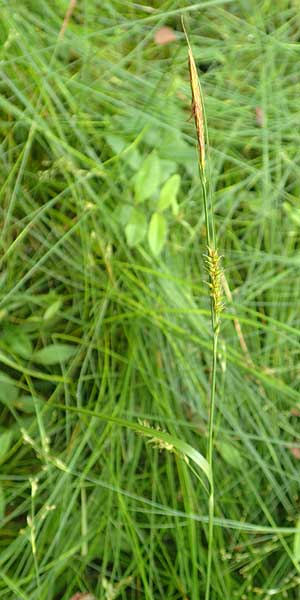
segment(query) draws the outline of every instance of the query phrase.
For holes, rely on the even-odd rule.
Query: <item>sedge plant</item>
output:
[[[216,237],[212,195],[210,183],[207,171],[206,149],[208,149],[208,138],[202,92],[191,47],[183,21],[182,23],[188,46],[188,59],[192,101],[192,111],[196,128],[199,170],[201,183],[204,208],[206,239],[206,252],[204,256],[205,266],[208,276],[208,284],[210,292],[212,336],[213,340],[212,355],[212,370],[210,386],[208,438],[207,451],[207,459],[210,471],[209,512],[208,539],[208,553],[206,583],[205,600],[209,600],[210,596],[212,563],[213,543],[214,511],[214,488],[213,465],[213,440],[216,385],[218,341],[220,328],[220,315],[223,309],[222,296],[222,272],[221,261],[216,244]]]

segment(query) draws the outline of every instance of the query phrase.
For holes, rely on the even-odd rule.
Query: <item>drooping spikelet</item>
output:
[[[222,273],[221,258],[218,253],[217,249],[215,249],[208,247],[208,250],[205,256],[205,262],[207,271],[209,275],[209,280],[208,284],[210,289],[210,295],[212,300],[213,310],[215,317],[216,325],[217,325],[220,313],[221,313],[224,307],[222,300]]]

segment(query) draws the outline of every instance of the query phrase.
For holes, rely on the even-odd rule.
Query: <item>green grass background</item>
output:
[[[218,245],[232,297],[226,304],[220,336],[214,454],[216,517],[211,599],[299,599],[300,566],[299,497],[299,304],[300,282],[299,236],[300,218],[299,193],[299,101],[300,17],[296,0],[188,1],[79,0],[63,38],[57,38],[69,3],[64,0],[11,0],[0,4],[0,123],[1,189],[0,386],[0,507],[1,516],[0,599],[69,600],[74,593],[88,591],[98,599],[202,599],[204,594],[207,559],[207,487],[204,474],[179,451],[160,450],[134,429],[141,420],[206,453],[211,356],[209,297],[203,264],[205,229],[193,125],[191,121],[186,45],[179,19],[184,13],[204,92],[211,148],[210,159],[215,202]],[[146,237],[134,247],[128,246],[124,232],[128,212],[135,204],[135,178],[145,158],[153,151],[158,155],[162,183],[170,173],[181,175],[177,214],[167,209],[168,237],[160,257],[153,256]],[[165,24],[176,30],[177,41],[163,47],[154,43],[155,31]],[[148,223],[158,200],[155,195],[137,207]],[[234,320],[240,325],[250,356],[242,349]]]

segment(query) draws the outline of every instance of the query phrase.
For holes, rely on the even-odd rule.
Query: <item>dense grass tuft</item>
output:
[[[299,598],[300,565],[299,518],[300,401],[299,390],[299,160],[299,53],[300,23],[297,5],[286,0],[242,2],[164,0],[149,2],[80,0],[60,36],[69,1],[11,0],[0,5],[1,77],[0,114],[1,146],[1,244],[0,343],[1,459],[0,500],[1,523],[0,600],[69,600],[75,593],[89,591],[98,600],[153,598],[200,600],[205,594],[208,525],[206,452],[212,347],[208,286],[204,283],[205,224],[190,103],[186,44],[179,20],[184,13],[205,97],[211,150],[211,171],[216,212],[217,246],[225,268],[225,303],[219,341],[214,449],[215,519],[211,599]],[[163,46],[154,42],[155,32],[165,24],[176,32],[176,40]]]

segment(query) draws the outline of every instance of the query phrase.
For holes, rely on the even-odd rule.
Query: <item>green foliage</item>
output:
[[[208,400],[212,353],[208,286],[204,282],[205,224],[190,103],[186,47],[179,19],[184,13],[195,55],[205,100],[211,150],[208,172],[216,207],[217,241],[228,285],[219,344],[214,448],[215,508],[216,519],[211,600],[299,599],[299,297],[299,20],[297,3],[279,2],[144,2],[78,1],[63,37],[57,39],[70,1],[52,2],[11,0],[0,5],[1,92],[0,97],[1,162],[0,177],[1,258],[0,284],[0,434],[1,600],[70,600],[75,594],[88,592],[98,600],[155,598],[200,600],[204,595],[207,564],[208,479],[205,472],[208,420]],[[164,24],[174,29],[177,40],[163,46],[155,43],[155,33]]]
[[[167,225],[165,217],[156,211],[152,216],[150,222],[148,232],[148,239],[150,248],[155,256],[159,255],[161,252],[165,242],[167,234]]]
[[[141,166],[135,177],[135,194],[136,202],[139,203],[143,202],[152,196],[156,192],[159,185],[160,179],[160,163],[159,158],[155,150],[144,160]]]
[[[13,404],[18,396],[18,389],[15,384],[14,379],[4,372],[0,372],[0,401],[4,404]]]
[[[161,253],[166,242],[168,225],[166,217],[160,213],[171,207],[174,216],[178,215],[179,207],[177,201],[177,196],[180,186],[181,176],[176,173],[168,177],[176,167],[174,163],[160,158],[155,150],[151,154],[146,157],[135,176],[135,191],[134,189],[135,200],[137,204],[143,203],[145,207],[133,208],[126,204],[118,207],[115,212],[117,221],[121,224],[125,226],[125,234],[127,243],[129,247],[134,247],[144,241],[147,232],[147,234],[150,249],[156,257]],[[123,149],[125,145],[121,144],[121,138],[118,138],[119,144],[114,143],[114,150]],[[156,209],[154,213],[152,209]]]
[[[46,310],[43,317],[45,321],[51,320],[52,318],[56,316],[60,309],[62,304],[62,301],[59,299],[57,299],[49,305],[49,306]]]
[[[297,563],[300,563],[300,518],[298,518],[296,522],[296,525],[297,531],[295,534],[294,538],[293,553],[295,561],[297,561]]]
[[[7,454],[10,448],[12,440],[12,431],[0,431],[0,464],[4,461]],[[1,503],[1,499],[0,497],[0,501]]]
[[[29,336],[26,331],[22,331],[19,327],[13,326],[6,326],[3,333],[2,340],[3,344],[8,348],[11,353],[16,355],[25,359],[30,359],[33,351],[31,341]]]
[[[164,210],[172,206],[174,214],[178,213],[177,195],[180,187],[180,179],[181,179],[179,174],[174,174],[166,181],[161,190],[158,205],[158,210]]]
[[[0,485],[0,518],[1,522],[4,518],[5,514],[5,507],[6,505],[5,500],[5,496],[4,491],[2,485]]]
[[[127,224],[125,228],[126,239],[129,246],[133,247],[140,243],[144,239],[147,229],[147,224],[145,216],[141,211],[133,208],[130,212],[130,217]]]
[[[221,456],[226,463],[230,466],[237,469],[242,468],[244,463],[240,452],[237,447],[230,443],[224,441],[218,442],[218,450]]]
[[[76,349],[71,345],[55,343],[47,346],[35,352],[33,358],[34,362],[44,365],[48,366],[58,364],[69,360],[74,354]]]

